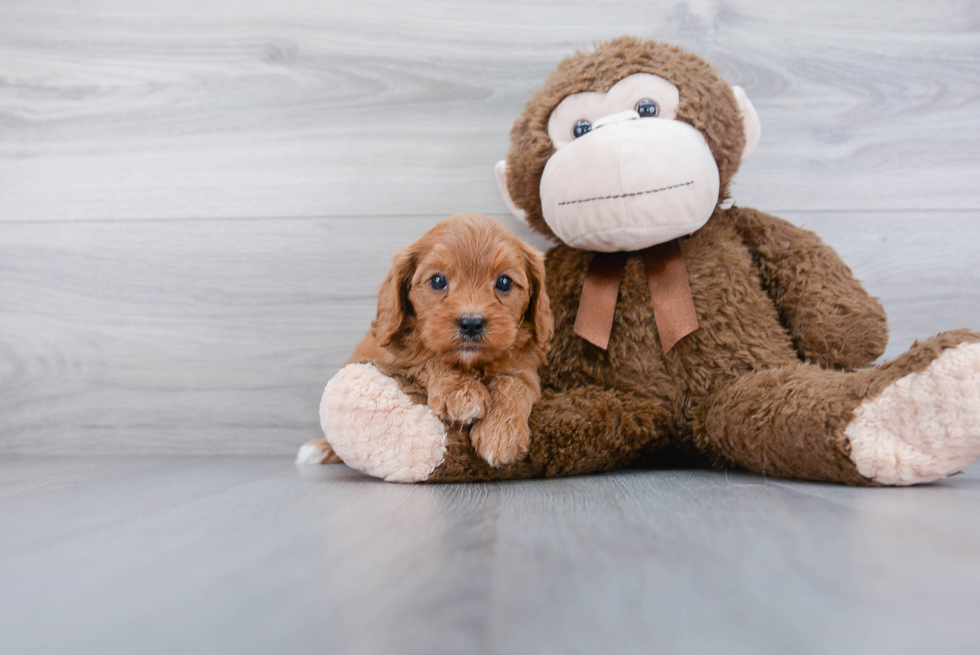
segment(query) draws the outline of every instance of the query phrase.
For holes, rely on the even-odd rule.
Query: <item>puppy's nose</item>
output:
[[[458,318],[457,322],[459,330],[464,339],[470,340],[474,340],[480,337],[483,333],[486,323],[486,319],[482,316],[474,314],[464,314]]]

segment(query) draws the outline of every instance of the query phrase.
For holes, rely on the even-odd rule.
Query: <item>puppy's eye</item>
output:
[[[444,275],[440,274],[435,274],[429,281],[430,286],[433,290],[438,291],[442,291],[446,289],[448,285],[448,283]]]
[[[573,133],[575,138],[578,138],[586,134],[592,130],[592,126],[590,121],[584,119],[577,121],[573,128]]]
[[[500,275],[497,279],[495,286],[495,289],[503,293],[507,293],[511,290],[513,285],[513,281],[509,277],[505,275]]]
[[[655,101],[649,98],[645,98],[638,101],[635,107],[635,109],[641,118],[646,117],[655,117],[659,115],[659,107]]]

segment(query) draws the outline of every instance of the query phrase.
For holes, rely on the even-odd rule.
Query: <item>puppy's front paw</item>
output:
[[[450,390],[442,396],[438,403],[442,408],[441,412],[436,406],[432,406],[434,411],[446,420],[468,424],[483,418],[486,414],[490,403],[490,394],[482,384],[474,380],[472,383],[464,384]]]
[[[472,427],[470,434],[471,441],[478,454],[492,466],[497,467],[515,462],[523,458],[528,453],[530,442],[530,430],[526,418],[519,414],[498,413],[494,413]]]

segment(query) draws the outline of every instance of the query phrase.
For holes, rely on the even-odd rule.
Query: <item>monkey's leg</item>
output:
[[[700,406],[694,427],[698,444],[721,463],[736,464],[755,472],[788,478],[841,482],[856,485],[905,485],[931,482],[957,472],[980,455],[980,336],[964,330],[943,334],[916,345],[897,359],[876,368],[853,373],[839,372],[804,364],[748,374],[717,391]]]
[[[327,384],[321,404],[321,425],[330,444],[347,465],[373,476],[391,481],[408,482],[436,481],[445,482],[572,475],[612,469],[633,459],[640,451],[666,442],[665,434],[671,416],[666,403],[600,387],[582,387],[563,392],[546,391],[532,411],[529,421],[532,432],[530,449],[525,459],[495,469],[479,456],[471,444],[468,428],[443,424],[426,404],[426,393],[392,367],[376,362],[347,365]]]
[[[495,468],[490,466],[476,453],[465,431],[450,430],[447,440],[447,454],[440,466],[433,471],[430,481],[442,482],[579,475],[618,468],[634,460],[639,453],[667,445],[667,433],[671,418],[665,402],[611,389],[594,386],[586,386],[563,391],[546,390],[533,408],[528,422],[531,432],[530,447],[525,459]]]

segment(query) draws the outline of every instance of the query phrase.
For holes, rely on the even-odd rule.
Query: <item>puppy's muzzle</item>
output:
[[[463,339],[469,341],[476,341],[482,338],[484,333],[487,321],[483,316],[475,314],[464,314],[459,317],[457,321],[458,330]]]

